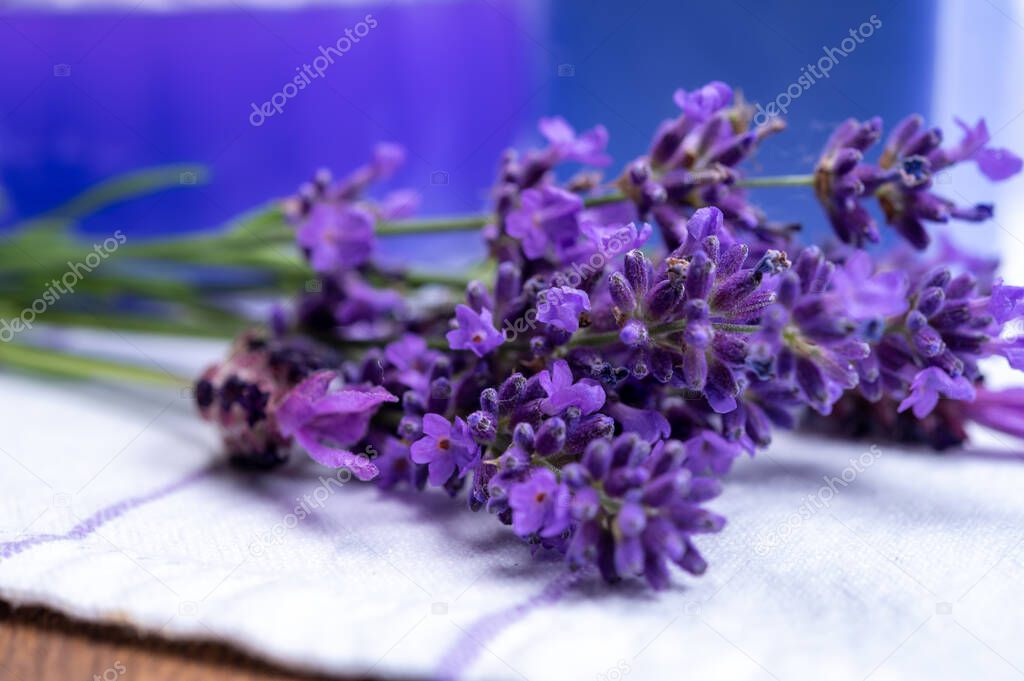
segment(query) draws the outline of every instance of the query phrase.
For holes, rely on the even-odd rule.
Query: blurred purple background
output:
[[[714,3],[602,0],[439,0],[415,2],[335,2],[277,8],[272,0],[227,2],[175,11],[177,0],[64,1],[75,9],[47,9],[23,0],[0,13],[0,184],[9,205],[0,225],[40,213],[112,175],[162,163],[199,162],[211,168],[209,186],[186,187],[108,209],[86,221],[85,229],[103,233],[119,227],[131,235],[208,228],[273,197],[288,194],[322,165],[340,174],[364,161],[377,140],[401,141],[409,149],[408,164],[390,184],[420,191],[425,215],[482,210],[501,150],[539,143],[534,124],[539,116],[560,113],[579,129],[603,122],[611,131],[612,172],[645,149],[658,122],[674,113],[671,91],[723,78],[755,102],[769,102],[800,76],[801,69],[874,14],[883,26],[792,105],[787,134],[770,142],[750,167],[756,173],[808,172],[831,128],[847,116],[881,115],[890,123],[908,112],[933,110],[933,74],[941,4],[925,0],[860,0],[832,5],[794,0],[726,0]],[[258,128],[249,123],[252,104],[266,102],[321,52],[370,13],[379,25]],[[811,232],[825,228],[810,191],[762,190],[755,198],[778,218],[802,220]],[[453,235],[432,242],[431,254],[479,246],[473,236]],[[972,10],[1006,23],[994,8]],[[398,251],[424,250],[418,238]]]

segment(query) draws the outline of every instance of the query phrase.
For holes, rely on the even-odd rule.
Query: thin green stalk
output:
[[[400,235],[457,231],[474,231],[493,221],[492,214],[442,218],[435,218],[419,220],[407,220],[395,222],[379,222],[374,229],[378,235]]]
[[[12,343],[0,343],[0,367],[8,367],[35,373],[39,373],[66,378],[103,380],[113,382],[130,381],[165,386],[182,387],[191,383],[190,379],[173,375],[167,372],[129,364],[125,364],[96,358],[70,354],[43,348]]]
[[[82,328],[93,328],[102,330],[215,339],[230,339],[255,322],[236,317],[227,312],[223,312],[223,317],[217,318],[212,315],[190,320],[163,317],[120,314],[107,314],[92,312],[65,312],[58,310],[50,310],[37,322],[42,325]]]
[[[54,221],[69,222],[77,220],[113,203],[154,193],[174,187],[191,186],[206,183],[208,173],[204,167],[196,164],[173,164],[148,168],[117,176],[91,187],[60,206],[32,219],[15,229],[21,229],[38,223]]]
[[[736,182],[736,186],[743,187],[777,187],[808,186],[814,183],[814,174],[807,174],[805,175],[788,175],[759,177],[743,179]]]

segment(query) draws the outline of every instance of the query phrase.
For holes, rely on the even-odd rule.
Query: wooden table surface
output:
[[[128,628],[77,622],[49,610],[38,608],[13,608],[0,600],[0,681],[190,681],[214,679],[218,681],[311,681],[339,678],[292,673],[255,659],[224,644],[205,642],[173,642],[155,637],[140,635]],[[345,681],[371,681],[347,677]]]

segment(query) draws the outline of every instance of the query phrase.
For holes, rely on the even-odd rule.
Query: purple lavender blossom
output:
[[[672,563],[693,574],[702,574],[707,565],[690,539],[695,534],[720,531],[725,520],[699,505],[718,494],[721,486],[713,479],[695,476],[686,466],[687,454],[683,444],[674,440],[658,442],[654,447],[630,432],[610,441],[597,439],[588,446],[580,464],[572,464],[565,469],[566,480],[573,492],[572,515],[577,527],[567,549],[567,560],[575,568],[595,563],[608,581],[642,575],[654,589],[666,589],[670,580],[667,564]]]
[[[375,204],[363,195],[372,183],[393,173],[405,154],[395,146],[378,146],[372,160],[335,184],[322,172],[287,205],[301,244],[323,281],[323,291],[303,295],[298,305],[299,335],[282,318],[273,344],[250,338],[196,384],[196,398],[203,417],[217,423],[229,448],[249,465],[277,465],[295,440],[328,465],[345,465],[384,488],[429,485],[465,495],[470,510],[486,509],[534,548],[562,552],[571,568],[596,565],[608,581],[641,576],[655,589],[668,587],[671,563],[696,576],[706,569],[695,535],[720,531],[725,520],[705,508],[738,457],[769,445],[774,427],[838,421],[855,433],[881,433],[942,448],[964,442],[970,421],[1024,437],[1024,392],[986,390],[980,360],[999,355],[1024,371],[1024,335],[1008,335],[1006,325],[1024,316],[1024,289],[995,281],[995,266],[944,243],[937,261],[906,249],[883,257],[856,248],[881,238],[866,203],[877,199],[889,224],[918,249],[928,243],[925,222],[987,219],[991,206],[961,206],[932,192],[935,174],[956,163],[974,162],[988,179],[1004,180],[1022,169],[1019,157],[992,147],[985,122],[966,126],[961,143],[943,149],[941,133],[912,116],[893,128],[875,164],[865,158],[881,137],[881,120],[846,121],[832,134],[814,170],[813,187],[844,247],[793,250],[791,225],[772,222],[749,201],[742,162],[784,125],[778,118],[753,126],[752,110],[723,83],[714,82],[691,92],[676,92],[679,114],[659,126],[650,149],[608,185],[588,167],[562,183],[554,171],[561,162],[605,165],[608,135],[603,126],[578,134],[560,117],[540,121],[547,148],[502,156],[495,188],[494,218],[485,230],[495,281],[471,281],[451,320],[451,296],[425,306],[399,292],[414,288],[413,278],[373,261],[373,221],[404,219],[416,203],[409,192],[398,192]],[[340,352],[296,342],[302,332],[340,342]],[[347,450],[362,444],[381,450],[372,460]],[[507,342],[496,326],[512,326],[517,340]],[[517,325],[534,310],[541,325]],[[652,224],[663,238],[651,244]]]
[[[327,466],[348,468],[361,480],[372,479],[378,472],[376,466],[347,449],[366,437],[370,420],[382,403],[395,402],[399,399],[380,386],[344,386],[332,388],[339,376],[333,371],[320,371],[307,378],[290,392],[276,410],[277,422],[283,435],[294,438],[315,460]]]
[[[1005,324],[1019,314],[1015,309],[1016,288],[994,284],[990,297],[985,295],[976,278],[967,272],[956,275],[942,261],[931,259],[907,265],[905,255],[897,253],[888,259],[900,264],[910,276],[910,284],[906,292],[908,304],[906,313],[887,318],[867,339],[872,345],[872,355],[857,363],[861,377],[859,390],[867,399],[875,401],[886,395],[904,401],[916,389],[915,397],[908,404],[934,405],[931,395],[936,390],[952,399],[967,399],[940,392],[943,385],[947,391],[957,388],[957,394],[968,395],[958,379],[962,376],[970,387],[982,376],[978,364],[984,356],[1003,355],[1014,366],[1020,366],[1023,345],[1015,338],[1001,338]],[[948,384],[941,382],[935,372],[920,373],[933,367],[947,376]],[[892,266],[884,262],[879,267]]]
[[[461,417],[456,417],[453,423],[438,414],[428,413],[423,416],[423,437],[412,444],[409,456],[414,463],[427,465],[429,470],[428,482],[433,486],[443,486],[453,475],[462,478],[479,459],[479,447],[473,438],[468,425]]]
[[[981,425],[1016,437],[1024,440],[1024,388],[1017,387],[1001,390],[991,390],[983,388],[976,388],[976,397],[972,402],[964,404],[964,411],[966,418]]]
[[[387,345],[384,350],[384,357],[395,372],[394,378],[399,383],[422,392],[427,388],[429,381],[428,371],[441,354],[429,349],[425,340],[420,336],[413,334],[406,334],[397,340]]]
[[[713,114],[729,105],[732,101],[733,94],[732,90],[726,83],[719,81],[712,81],[702,87],[688,93],[682,89],[676,90],[673,96],[673,100],[686,116],[698,121],[705,121]]]
[[[905,313],[909,305],[906,296],[909,286],[909,281],[906,273],[896,269],[876,272],[874,259],[867,253],[862,251],[853,251],[842,265],[836,268],[831,278],[830,295],[852,320],[883,320],[888,317]]]
[[[963,376],[950,377],[946,372],[937,367],[930,367],[917,373],[910,385],[910,395],[900,403],[898,410],[901,412],[911,408],[915,416],[920,419],[928,415],[936,407],[940,395],[958,400],[972,401],[975,397],[975,391],[973,385]]]
[[[1024,316],[1024,287],[1004,285],[1000,280],[992,288],[989,305],[989,310],[997,322],[1004,323]]]
[[[584,415],[591,414],[601,408],[605,401],[605,393],[600,384],[591,379],[585,378],[575,383],[569,364],[563,360],[557,360],[550,371],[544,371],[539,374],[539,384],[547,396],[539,405],[543,413],[551,415],[559,414],[569,407],[575,407]]]
[[[312,209],[308,217],[297,232],[298,243],[308,254],[311,265],[315,271],[322,273],[333,273],[356,267],[368,261],[374,246],[374,217],[367,211],[356,206],[318,203]]]
[[[533,259],[541,258],[547,253],[550,247],[561,248],[574,243],[578,234],[577,217],[583,206],[582,199],[576,195],[552,186],[544,186],[539,189],[528,189],[522,192],[519,208],[509,213],[506,218],[506,230],[509,235],[519,240],[526,257]]]
[[[455,316],[456,328],[445,334],[451,348],[457,350],[470,350],[479,357],[485,356],[504,342],[504,335],[495,328],[491,311],[486,309],[476,313],[470,306],[460,304],[456,308]]]
[[[387,436],[382,444],[379,457],[373,460],[374,465],[378,468],[379,474],[375,481],[380,488],[387,490],[400,485],[408,485],[417,489],[422,489],[427,481],[427,467],[413,462],[410,457],[409,446],[402,441],[392,436]]]
[[[856,336],[857,326],[844,312],[845,301],[829,295],[828,288],[835,270],[834,265],[825,260],[819,248],[809,247],[800,253],[792,269],[780,278],[777,291],[777,303],[765,310],[762,331],[755,335],[756,357],[766,363],[752,365],[760,373],[782,383],[790,384],[799,391],[804,401],[819,413],[828,414],[843,392],[857,386],[860,379],[854,362],[868,357],[871,348]]]
[[[318,312],[326,317],[331,330],[343,339],[360,340],[376,339],[393,333],[396,320],[403,315],[409,303],[396,291],[372,286],[356,272],[347,272],[337,280],[326,278],[322,280],[322,290],[319,295],[306,297],[303,302],[307,322],[313,321],[310,317]]]
[[[942,132],[937,128],[925,128],[921,116],[910,116],[896,125],[887,140],[877,166],[863,161],[864,153],[880,138],[881,121],[877,118],[861,123],[851,119],[845,122],[833,133],[816,167],[814,178],[815,191],[840,239],[857,246],[879,240],[879,234],[873,219],[862,204],[864,198],[873,197],[877,199],[888,223],[915,248],[924,249],[931,240],[924,226],[924,222],[946,222],[953,219],[978,222],[992,217],[992,205],[959,206],[931,191],[935,174],[959,162],[974,160],[989,180],[1002,181],[1018,173],[1022,166],[1021,159],[1006,150],[988,148],[989,136],[983,119],[973,129],[957,120],[965,134],[958,146],[942,149]]]
[[[979,119],[973,128],[957,117],[954,122],[962,129],[964,136],[960,143],[954,148],[942,151],[932,158],[933,167],[939,169],[944,166],[968,160],[974,160],[980,171],[990,180],[996,182],[1005,180],[1020,172],[1024,163],[1020,157],[1006,149],[988,147],[990,136],[984,119]]]
[[[246,332],[236,339],[226,360],[207,369],[195,384],[195,401],[202,417],[218,426],[225,450],[233,464],[250,469],[269,469],[286,462],[292,439],[282,433],[277,422],[277,405],[299,384],[330,361],[330,356],[312,345],[299,340],[268,339],[254,332]]]
[[[572,161],[597,166],[606,166],[612,161],[604,152],[608,142],[608,133],[605,127],[600,125],[578,136],[575,131],[566,120],[560,117],[542,118],[539,123],[539,130],[548,141],[558,162],[565,161]]]
[[[512,528],[520,537],[527,537],[535,534],[547,538],[557,537],[568,529],[570,521],[569,511],[570,503],[570,492],[563,483],[559,483],[555,473],[545,468],[534,468],[525,480],[513,486],[508,494],[508,502],[512,512]]]
[[[659,411],[632,407],[619,402],[609,406],[606,411],[622,426],[623,432],[632,432],[637,434],[644,440],[652,444],[660,440],[668,438],[671,433],[671,427],[667,419]]]
[[[580,326],[580,315],[591,309],[590,300],[586,292],[566,286],[548,288],[538,296],[537,318],[539,321],[571,334],[576,332]]]

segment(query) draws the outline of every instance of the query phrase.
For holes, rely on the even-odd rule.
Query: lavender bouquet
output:
[[[212,302],[224,294],[292,292],[293,304],[278,304],[264,326],[242,330],[224,361],[209,368],[193,386],[200,414],[221,429],[226,454],[239,466],[269,471],[297,452],[385,489],[438,487],[506,525],[535,549],[562,553],[571,570],[596,566],[607,581],[642,576],[655,589],[669,585],[671,564],[697,576],[708,567],[694,543],[695,535],[720,531],[726,520],[708,508],[736,458],[769,446],[774,428],[812,428],[842,435],[884,437],[946,449],[964,443],[971,421],[1024,439],[1024,389],[990,390],[980,360],[1000,356],[1015,370],[1024,370],[1024,287],[1008,286],[994,276],[998,263],[971,256],[942,239],[930,247],[928,223],[985,220],[994,214],[991,205],[961,206],[933,191],[937,172],[970,161],[991,181],[1004,181],[1022,170],[1020,157],[990,146],[986,123],[964,124],[954,145],[915,115],[897,124],[884,140],[881,120],[845,121],[830,137],[810,174],[750,178],[742,165],[767,138],[785,129],[778,117],[753,126],[753,110],[724,83],[714,82],[692,92],[676,91],[677,114],[659,126],[649,149],[608,183],[596,169],[609,164],[605,127],[578,133],[559,117],[539,122],[546,148],[501,157],[488,215],[412,220],[416,200],[407,190],[371,199],[371,190],[402,163],[402,148],[382,143],[367,164],[337,181],[322,171],[296,195],[244,219],[220,235],[136,246],[127,257],[181,267],[233,269],[257,277],[211,288],[150,282],[136,293],[200,320],[180,326],[166,313],[135,318],[137,327],[158,331],[241,327],[246,316]],[[467,276],[430,274],[386,265],[378,256],[387,235],[444,231],[480,232],[490,257]],[[798,226],[772,220],[748,200],[748,188],[777,186],[813,189],[836,236],[827,243],[800,246]],[[31,367],[39,350],[12,346],[0,353],[0,360]],[[877,213],[903,241],[897,248],[863,250],[882,238]],[[563,163],[585,168],[566,180],[557,179]]]

